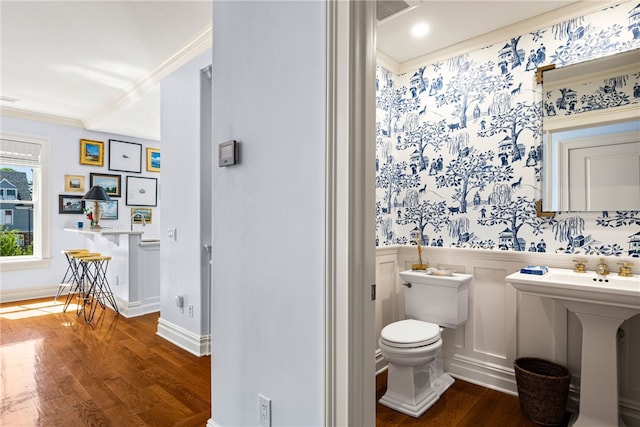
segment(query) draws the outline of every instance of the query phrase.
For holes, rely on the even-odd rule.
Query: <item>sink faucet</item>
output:
[[[597,266],[596,270],[596,274],[599,276],[604,276],[606,277],[609,273],[608,267],[606,263],[604,258],[600,258],[600,262]]]
[[[135,218],[139,216],[141,219],[142,225],[146,227],[146,223],[145,218],[143,214],[138,212],[139,213],[134,213],[131,217],[131,231],[133,231],[133,226]]]

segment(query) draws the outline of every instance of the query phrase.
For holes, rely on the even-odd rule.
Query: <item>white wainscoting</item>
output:
[[[506,276],[529,264],[568,268],[573,268],[573,255],[428,247],[423,252],[431,266],[452,269],[457,272],[473,274],[469,295],[469,320],[455,329],[446,329],[443,333],[443,356],[446,370],[455,377],[490,388],[517,395],[513,364],[516,358],[526,356],[538,357],[567,366],[572,374],[570,406],[578,407],[581,352],[581,326],[576,316],[551,300],[521,294],[505,281]],[[377,290],[376,311],[376,332],[379,336],[381,329],[388,324],[404,318],[404,288],[398,273],[405,268],[405,262],[417,257],[416,246],[378,247],[376,257]],[[640,316],[636,316],[624,322],[618,347],[621,413],[628,427],[640,425]],[[640,274],[637,260],[621,258],[606,258],[611,270],[615,271],[617,262],[627,261],[634,262],[634,275]],[[376,354],[376,366],[379,371],[387,365],[377,349]],[[598,265],[598,257],[579,256],[587,260],[587,267]]]
[[[160,311],[160,242],[143,242],[130,243],[129,254],[129,291],[126,300],[119,298],[118,303],[122,313],[126,317],[133,317]]]

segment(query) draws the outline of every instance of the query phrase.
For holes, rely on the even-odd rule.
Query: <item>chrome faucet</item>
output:
[[[146,223],[145,218],[143,214],[138,212],[139,213],[134,213],[131,217],[131,231],[133,231],[133,229],[134,219],[139,216],[141,218],[142,226],[146,226]]]

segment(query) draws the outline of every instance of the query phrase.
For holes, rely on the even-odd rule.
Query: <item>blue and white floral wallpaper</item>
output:
[[[410,73],[395,75],[381,67],[377,67],[376,172],[377,246],[408,244],[421,237],[423,245],[522,251],[575,253],[628,256],[640,254],[640,211],[571,213],[558,213],[553,219],[536,216],[536,201],[541,198],[542,92],[534,80],[537,66],[554,63],[560,67],[640,47],[640,3],[626,2],[589,15],[570,20],[531,33],[515,36],[511,40],[444,61],[426,65]],[[638,102],[640,75],[636,73],[618,84],[618,91],[630,92],[629,102]]]

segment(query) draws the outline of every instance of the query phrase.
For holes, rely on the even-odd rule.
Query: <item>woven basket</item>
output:
[[[562,366],[542,359],[527,357],[516,359],[514,366],[521,411],[526,418],[541,425],[552,426],[561,424],[564,419],[570,381],[570,374],[568,369]]]

